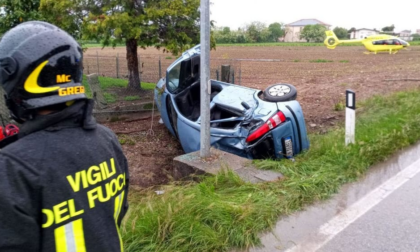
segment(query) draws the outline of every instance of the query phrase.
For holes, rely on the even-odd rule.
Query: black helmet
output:
[[[0,82],[6,93],[6,103],[10,111],[12,117],[20,123],[24,119],[31,119],[37,109],[80,99],[86,99],[85,90],[82,84],[82,50],[78,43],[69,34],[55,26],[48,23],[36,21],[31,21],[20,24],[6,33],[0,40]]]

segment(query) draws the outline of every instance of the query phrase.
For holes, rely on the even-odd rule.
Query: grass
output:
[[[385,97],[374,97],[363,103],[359,103],[355,145],[344,146],[344,129],[339,127],[323,135],[313,134],[309,136],[311,143],[310,150],[296,157],[296,162],[285,160],[278,161],[270,160],[256,161],[255,164],[262,169],[271,169],[284,173],[285,179],[279,183],[252,184],[244,183],[235,175],[229,172],[222,173],[216,176],[202,178],[201,182],[169,185],[161,188],[165,193],[160,196],[149,190],[131,192],[129,199],[131,205],[122,227],[123,238],[126,251],[228,251],[234,248],[248,248],[259,243],[259,233],[273,226],[279,217],[297,211],[318,200],[325,200],[338,191],[341,185],[355,180],[365,173],[371,165],[382,161],[395,152],[414,143],[420,139],[420,93],[419,89],[406,92],[401,92]]]
[[[315,60],[311,60],[308,62],[315,63],[325,63],[334,62],[331,60],[321,59],[317,59]]]
[[[337,103],[334,105],[334,110],[337,111],[341,111],[345,109],[346,108],[344,102],[341,101]]]
[[[117,100],[117,96],[114,94],[105,92],[105,93],[103,94],[105,99],[108,103],[112,103],[111,104],[116,102]]]
[[[126,88],[128,84],[128,80],[124,79],[120,79],[107,77],[98,76],[100,84],[100,85],[103,90],[108,90],[112,88]],[[92,97],[91,91],[89,86],[87,78],[84,74],[82,84],[84,85],[86,90],[86,95],[87,93],[88,97]],[[156,83],[148,83],[142,82],[141,87],[146,90],[152,90],[156,87]]]
[[[127,96],[123,99],[126,101],[134,101],[142,99],[138,96]]]
[[[341,60],[340,63],[349,63],[349,60]]]

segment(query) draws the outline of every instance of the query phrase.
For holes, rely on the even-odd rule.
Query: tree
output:
[[[285,33],[283,25],[277,22],[276,22],[269,25],[268,29],[270,33],[270,40],[273,41],[278,42],[278,40],[279,38],[284,36]]]
[[[199,13],[200,0],[173,0],[169,1],[163,0],[75,0],[43,0],[45,9],[60,11],[60,6],[67,6],[60,12],[79,13],[83,15],[82,36],[85,39],[94,39],[102,42],[103,46],[115,46],[119,43],[126,43],[127,63],[129,74],[129,80],[128,89],[141,90],[141,83],[138,66],[138,47],[147,48],[145,47],[153,46],[159,49],[163,47],[174,54],[176,54],[196,44],[200,41],[200,11]],[[215,41],[211,40],[212,47],[215,47]]]
[[[383,32],[393,32],[395,27],[394,25],[390,25],[392,26],[387,26],[383,28],[382,29]]]
[[[259,42],[263,42],[264,40],[264,35],[267,35],[267,33],[264,33],[264,30],[268,29],[267,28],[265,24],[261,22],[255,21],[246,26],[246,32],[250,42],[254,43]]]
[[[26,21],[37,20],[44,20],[42,14],[38,11],[40,3],[40,0],[0,0],[0,34],[4,33],[19,24]]]
[[[322,42],[325,38],[325,31],[327,30],[326,27],[319,24],[314,24],[316,25],[308,25],[304,27],[300,35],[301,40],[302,39],[304,39],[308,42]]]
[[[84,21],[89,15],[90,11],[97,12],[100,7],[95,4],[94,0],[41,0],[40,9],[47,21],[56,25],[66,31],[77,39],[82,39],[82,29]]]
[[[342,39],[348,39],[349,37],[349,35],[347,29],[339,27],[335,27],[337,28],[334,28],[333,32],[336,34],[337,38]]]
[[[413,37],[413,41],[420,41],[420,34],[413,34],[412,37]]]

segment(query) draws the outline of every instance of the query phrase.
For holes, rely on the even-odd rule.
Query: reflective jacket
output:
[[[80,101],[63,111],[35,119],[24,123],[18,140],[0,151],[0,251],[35,251],[80,252],[123,251],[119,230],[119,225],[127,210],[128,169],[127,162],[117,138],[111,130],[96,123],[91,115],[92,102]]]

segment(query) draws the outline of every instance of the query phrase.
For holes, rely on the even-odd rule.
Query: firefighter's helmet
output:
[[[57,27],[48,23],[37,21],[32,21],[20,24],[6,33],[0,40],[0,83],[4,89],[6,94],[6,103],[10,111],[11,115],[15,120],[20,121],[31,119],[37,109],[58,104],[64,104],[68,102],[80,99],[86,99],[85,90],[82,84],[82,50],[80,46],[74,38],[64,31]]]

